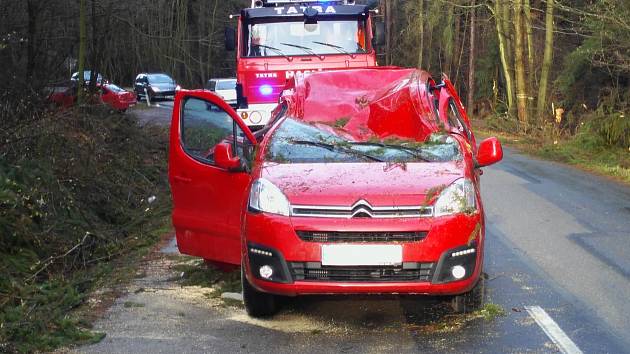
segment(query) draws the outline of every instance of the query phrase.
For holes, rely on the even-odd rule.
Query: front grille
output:
[[[289,262],[294,281],[317,281],[340,282],[415,282],[427,282],[431,279],[434,263],[404,262],[402,266],[323,266],[318,262]]]
[[[309,242],[321,242],[325,243],[344,242],[358,243],[363,242],[414,242],[423,240],[427,236],[427,232],[422,231],[410,232],[347,232],[325,231],[296,231],[301,240]]]
[[[363,199],[350,206],[332,206],[310,205],[292,205],[291,212],[291,216],[302,217],[350,218],[420,218],[431,217],[433,214],[433,208],[430,206],[372,206]]]

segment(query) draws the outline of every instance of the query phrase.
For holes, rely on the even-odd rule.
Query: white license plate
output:
[[[402,245],[357,245],[341,244],[339,245],[322,245],[321,252],[321,261],[323,266],[359,266],[382,265],[398,265],[402,264]]]

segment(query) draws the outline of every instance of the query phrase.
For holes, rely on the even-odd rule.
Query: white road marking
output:
[[[539,306],[525,306],[525,308],[529,314],[543,330],[546,334],[557,346],[562,353],[569,354],[581,354],[583,353],[558,325],[546,312],[546,311]]]

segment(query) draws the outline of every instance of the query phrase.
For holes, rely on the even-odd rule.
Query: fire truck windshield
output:
[[[349,20],[322,20],[315,24],[306,24],[302,22],[267,22],[250,24],[245,32],[245,41],[246,45],[244,57],[252,57],[293,56],[339,54],[339,53],[354,54],[366,53],[367,49],[366,29],[365,21]]]

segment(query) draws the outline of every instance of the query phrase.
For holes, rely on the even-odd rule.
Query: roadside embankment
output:
[[[0,136],[0,352],[30,352],[36,350],[49,350],[69,343],[98,340],[101,336],[87,330],[89,325],[76,309],[84,305],[89,291],[134,275],[126,275],[125,259],[135,259],[156,243],[168,222],[170,200],[166,176],[167,134],[164,128],[151,126],[139,127],[134,116],[112,113],[102,107],[80,108],[53,112],[36,98],[0,91],[0,118],[3,127]]]

